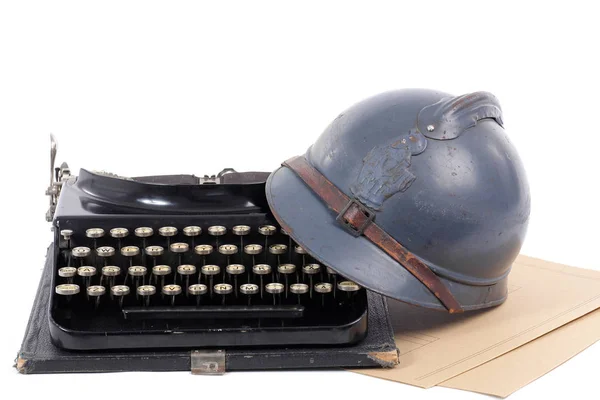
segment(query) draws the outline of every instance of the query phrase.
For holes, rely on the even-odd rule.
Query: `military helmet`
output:
[[[268,202],[275,217],[284,229],[317,260],[371,290],[414,305],[456,312],[485,308],[503,303],[507,296],[507,277],[525,237],[530,211],[530,193],[522,162],[504,130],[501,108],[496,98],[490,93],[480,92],[459,96],[423,89],[385,92],[360,102],[339,115],[325,130],[304,155],[288,160],[269,176],[266,189]]]

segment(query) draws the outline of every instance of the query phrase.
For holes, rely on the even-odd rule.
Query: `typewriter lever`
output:
[[[59,168],[54,168],[57,151],[57,144],[54,135],[50,134],[51,147],[50,154],[50,184],[46,191],[46,195],[49,196],[49,208],[46,214],[46,221],[51,222],[53,219],[59,195],[64,181],[68,180],[71,177],[69,165],[64,161]]]

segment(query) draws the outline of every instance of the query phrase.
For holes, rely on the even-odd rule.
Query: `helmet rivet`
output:
[[[427,131],[429,132],[433,132],[435,128],[435,126],[433,125],[428,125],[427,127]]]

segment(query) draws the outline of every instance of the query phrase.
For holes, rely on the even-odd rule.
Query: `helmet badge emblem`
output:
[[[411,171],[411,157],[422,153],[427,145],[427,140],[416,128],[395,138],[386,144],[373,147],[364,158],[361,170],[355,182],[351,185],[350,190],[361,203],[374,210],[379,210],[382,206],[384,201],[398,192],[403,192],[408,189],[416,177]]]

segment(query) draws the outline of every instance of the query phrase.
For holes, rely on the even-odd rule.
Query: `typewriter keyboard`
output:
[[[317,262],[276,225],[266,224],[257,225],[155,226],[64,228],[58,234],[51,314],[54,340],[63,347],[77,349],[164,347],[263,346],[268,345],[343,344],[360,340],[366,331],[366,292],[358,285]]]

